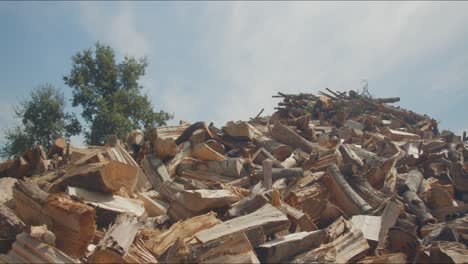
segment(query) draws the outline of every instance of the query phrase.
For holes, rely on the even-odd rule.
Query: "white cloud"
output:
[[[81,23],[86,30],[97,40],[101,40],[115,48],[121,56],[130,55],[140,57],[148,55],[149,51],[149,44],[147,38],[144,33],[138,30],[136,23],[133,7],[129,2],[118,2],[117,9],[115,12],[108,12],[109,5],[103,6],[102,3],[94,2],[80,2],[79,5]]]
[[[450,50],[454,43],[459,43],[467,32],[468,17],[465,13],[468,3],[413,2],[337,2],[296,2],[292,3],[276,2],[230,2],[223,6],[214,6],[211,13],[216,20],[207,31],[206,42],[220,47],[212,58],[217,61],[219,71],[230,85],[223,101],[218,99],[218,106],[226,109],[223,115],[228,119],[244,119],[254,115],[262,106],[269,110],[277,103],[269,97],[278,91],[289,92],[297,91],[310,92],[327,87],[337,90],[359,89],[361,78],[370,80],[372,93],[386,96],[391,95],[401,95],[401,88],[395,87],[390,90],[371,85],[376,81],[389,80],[406,76],[391,76],[406,67],[422,67],[418,70],[424,71],[433,64],[437,65],[437,61],[428,63],[432,58]],[[439,72],[430,72],[434,75],[425,76],[424,82],[435,88],[435,83],[442,85],[446,81],[459,84],[464,80],[467,67],[468,54],[464,53]],[[227,7],[228,12],[222,13],[222,7]]]

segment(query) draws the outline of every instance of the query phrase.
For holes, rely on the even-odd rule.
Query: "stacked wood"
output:
[[[38,146],[0,164],[0,251],[1,262],[75,262],[78,257],[82,262],[153,263],[309,263],[314,262],[363,263],[464,262],[468,237],[468,144],[465,136],[461,137],[449,131],[438,131],[437,122],[429,117],[389,105],[400,98],[373,98],[368,93],[342,92],[327,89],[317,94],[279,94],[280,102],[272,116],[257,116],[249,121],[228,122],[219,128],[212,123],[199,122],[131,131],[125,139],[109,134],[105,146],[74,147],[59,137],[48,150]]]

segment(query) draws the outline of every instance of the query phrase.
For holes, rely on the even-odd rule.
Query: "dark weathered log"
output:
[[[268,191],[269,190],[272,188],[272,161],[268,159],[263,161],[263,180],[262,185],[263,183],[263,188]]]
[[[345,179],[341,173],[336,165],[331,165],[333,166],[328,167],[326,181],[328,186],[331,191],[333,196],[340,208],[346,212],[349,216],[357,214],[362,214],[369,211],[373,208],[355,192]]]
[[[272,176],[273,180],[276,180],[282,178],[286,178],[290,179],[295,178],[299,178],[304,176],[304,172],[302,168],[273,168],[272,171]]]
[[[176,144],[179,145],[189,140],[191,135],[197,130],[200,129],[202,129],[207,133],[205,134],[211,138],[213,138],[211,132],[205,122],[196,122],[185,129],[181,135],[175,140]]]
[[[88,262],[93,263],[121,263],[124,261],[123,257],[132,244],[137,232],[144,224],[139,223],[137,217],[133,215],[123,214],[117,218],[115,222],[106,233],[104,237],[97,246],[94,251],[88,259]]]
[[[399,189],[398,192],[399,190],[400,195],[405,193],[407,191],[411,191],[417,193],[419,193],[424,178],[421,172],[417,170],[411,170],[407,175],[405,182]]]
[[[238,217],[244,214],[249,214],[253,212],[262,207],[269,202],[268,198],[263,194],[255,194],[257,195],[247,197],[234,204],[233,203],[228,211],[227,211],[226,215],[229,219],[230,218]]]
[[[424,203],[415,192],[411,191],[408,191],[403,194],[403,197],[408,206],[411,213],[415,214],[419,221],[424,225],[424,224],[433,223],[437,222],[437,221],[431,214]]]

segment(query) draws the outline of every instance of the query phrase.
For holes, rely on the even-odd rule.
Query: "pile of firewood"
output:
[[[439,131],[435,119],[389,105],[400,98],[375,98],[353,91],[346,93],[328,90],[317,94],[277,94],[282,100],[271,117],[258,116],[245,122],[229,122],[221,128],[202,122],[149,129],[144,133],[139,130],[132,131],[124,142],[109,134],[105,147],[75,148],[60,137],[47,154],[40,146],[0,165],[0,263],[30,262],[103,263],[306,263],[315,262],[406,263],[423,262],[466,263],[468,258],[468,140],[449,131]]]

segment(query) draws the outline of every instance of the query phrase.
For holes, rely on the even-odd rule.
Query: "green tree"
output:
[[[97,42],[94,49],[90,48],[75,54],[72,58],[72,68],[69,74],[64,76],[65,83],[73,89],[73,106],[81,106],[83,110],[82,116],[89,125],[89,131],[84,132],[87,144],[100,145],[104,143],[106,135],[115,134],[122,139],[132,129],[153,127],[159,125],[165,125],[167,120],[174,117],[170,114],[163,111],[155,112],[154,108],[146,94],[140,94],[143,87],[139,84],[139,80],[144,74],[149,61],[145,58],[136,59],[132,57],[125,57],[120,63],[116,62],[114,50],[109,46],[103,45]]]
[[[65,103],[64,94],[58,89],[49,84],[45,84],[36,88],[32,91],[28,100],[21,101],[19,105],[14,110],[16,118],[21,119],[21,123],[17,125],[12,129],[7,129],[5,135],[6,142],[0,149],[0,155],[5,158],[8,158],[16,155],[20,155],[37,144],[39,144],[48,149],[56,138],[62,136],[68,138],[81,132],[81,125],[75,116],[65,112]]]

